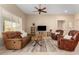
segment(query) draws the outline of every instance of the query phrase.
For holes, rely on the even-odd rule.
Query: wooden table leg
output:
[[[36,46],[36,44],[40,45],[41,46],[43,45],[39,44],[39,41],[35,40],[35,42],[34,46]]]

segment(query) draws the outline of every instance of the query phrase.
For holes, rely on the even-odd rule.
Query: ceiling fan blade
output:
[[[47,11],[43,11],[41,12],[47,13]]]
[[[35,9],[38,9],[36,6]]]
[[[45,10],[47,8],[45,7],[41,10]]]

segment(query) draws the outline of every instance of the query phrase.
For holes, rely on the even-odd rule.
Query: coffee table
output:
[[[42,41],[43,37],[42,36],[34,35],[36,36],[32,36],[31,40],[36,43],[32,46],[36,46],[37,43],[39,46],[43,46],[38,42]]]

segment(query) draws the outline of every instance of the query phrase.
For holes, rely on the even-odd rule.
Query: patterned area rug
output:
[[[35,43],[31,41],[26,47],[26,52],[56,52],[57,50],[56,49],[57,47],[54,42],[50,37],[47,37],[43,39],[43,40],[39,42],[42,46],[41,46],[37,44],[34,46],[33,46]],[[25,49],[25,48],[24,47],[24,49]]]

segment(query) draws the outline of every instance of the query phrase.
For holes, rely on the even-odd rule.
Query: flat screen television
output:
[[[37,29],[39,31],[46,31],[46,26],[38,26]]]

